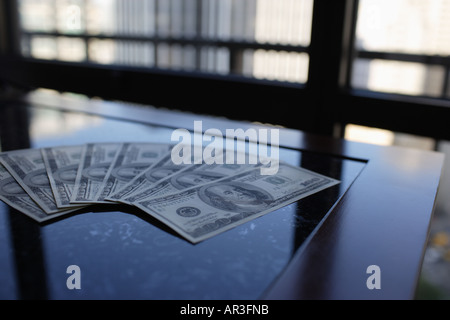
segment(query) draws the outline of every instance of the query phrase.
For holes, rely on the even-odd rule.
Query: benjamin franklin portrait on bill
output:
[[[60,168],[53,173],[53,178],[57,181],[70,185],[74,185],[75,183],[78,168],[78,164],[74,164],[76,165],[72,165]]]
[[[28,173],[23,179],[24,184],[31,187],[46,188],[51,188],[46,169],[41,169],[39,170],[33,171]]]
[[[103,181],[106,175],[111,164],[112,163],[102,163],[98,164],[95,164],[87,168],[86,168],[82,171],[82,175],[87,178],[96,181]]]
[[[202,201],[218,209],[238,213],[246,213],[251,214],[260,212],[268,208],[273,200],[272,196],[261,188],[248,184],[236,182],[223,182],[221,183],[215,183],[204,186],[199,191],[199,196]]]
[[[11,177],[4,180],[0,183],[0,195],[7,196],[12,196],[21,197],[28,196],[28,195],[22,187],[18,184],[14,178]]]

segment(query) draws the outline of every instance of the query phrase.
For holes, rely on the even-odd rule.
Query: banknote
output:
[[[48,176],[55,200],[58,207],[61,208],[79,207],[80,205],[69,203],[75,186],[75,181],[83,149],[83,145],[78,145],[76,146],[65,146],[46,148],[41,149]]]
[[[0,153],[0,161],[21,186],[38,205],[48,214],[55,213],[60,211],[56,204],[48,177],[42,154],[40,149],[24,149],[22,150],[18,150]]]
[[[138,194],[145,190],[156,182],[189,166],[184,164],[175,165],[172,161],[170,152],[164,156],[152,166],[146,170],[141,173],[116,192],[105,198],[106,200],[113,201],[122,202],[122,200],[130,197],[135,194]],[[135,201],[137,198],[134,198],[130,201]],[[131,203],[130,202],[124,202],[125,203]]]
[[[172,145],[167,144],[153,143],[124,143],[120,148],[113,161],[100,188],[101,190],[96,198],[96,202],[103,202],[107,196],[115,193],[124,187],[125,185],[142,172],[156,164],[162,157],[168,155]]]
[[[99,203],[96,199],[108,171],[117,152],[123,143],[89,143],[84,146],[77,174],[75,181],[75,186],[71,198],[70,203],[74,204],[87,203]]]
[[[130,204],[137,202],[168,195],[194,186],[196,186],[207,183],[226,177],[234,175],[243,171],[252,169],[260,166],[260,164],[217,164],[215,163],[209,164],[204,163],[191,165],[153,184],[141,192],[135,193],[129,197],[119,201]]]
[[[28,194],[9,172],[4,166],[0,164],[0,200],[19,211],[37,221],[40,222],[55,218],[73,211],[74,210],[62,210],[51,214],[47,214]]]
[[[191,242],[197,243],[289,204],[300,199],[339,183],[339,181],[307,170],[299,167],[295,167],[285,163],[280,163],[278,172],[274,175],[269,176],[261,174],[259,169],[249,170],[205,184],[189,188],[173,194],[158,198],[141,201],[133,204],[145,212],[160,220]]]

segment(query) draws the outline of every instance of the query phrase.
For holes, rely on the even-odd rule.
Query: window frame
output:
[[[330,2],[314,0],[310,47],[288,48],[309,54],[308,80],[306,84],[299,84],[263,80],[233,75],[222,75],[151,68],[145,69],[133,67],[103,65],[42,60],[22,57],[20,53],[17,2],[13,0],[2,2],[1,12],[3,16],[1,29],[8,31],[2,34],[0,44],[0,78],[3,83],[13,84],[26,89],[42,87],[84,94],[114,100],[120,100],[183,110],[192,112],[224,116],[232,119],[265,122],[316,133],[343,136],[343,128],[349,123],[450,140],[450,133],[444,120],[450,116],[450,101],[446,99],[410,96],[352,89],[350,84],[353,60],[358,57],[407,61],[413,60],[425,63],[443,64],[448,71],[450,62],[448,58],[439,58],[427,56],[358,51],[354,45],[358,0],[338,0]],[[231,41],[228,45],[238,49],[246,43]],[[272,46],[273,49],[283,49],[283,46]],[[447,73],[445,86],[450,81]],[[207,40],[197,40],[207,45]],[[213,41],[215,45],[224,43]],[[181,39],[168,39],[173,42]]]

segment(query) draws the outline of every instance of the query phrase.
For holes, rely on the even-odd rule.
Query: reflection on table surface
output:
[[[270,213],[195,245],[186,241],[164,225],[135,207],[117,204],[93,206],[44,224],[39,224],[4,204],[0,204],[0,298],[5,299],[33,298],[54,299],[256,299],[261,297],[287,264],[294,253],[307,239],[337,200],[341,197],[364,167],[364,162],[321,154],[282,148],[280,152],[281,160],[341,180],[340,184]],[[169,142],[173,128],[169,128],[105,118],[93,115],[42,108],[15,106],[3,106],[0,110],[2,133],[1,137],[2,151],[17,149],[82,144],[90,142]],[[66,272],[69,265],[79,265],[81,272],[81,290],[67,290],[66,281],[69,276]]]

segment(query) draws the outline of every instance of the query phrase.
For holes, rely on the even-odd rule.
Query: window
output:
[[[351,82],[353,87],[376,91],[418,96],[426,96],[438,98],[449,98],[449,86],[448,81],[450,66],[450,6],[449,0],[431,0],[427,1],[413,0],[360,0],[355,38],[356,55]]]
[[[323,134],[343,134],[348,123],[450,140],[446,119],[450,116],[450,81],[450,5],[448,0],[230,0],[13,0],[0,2],[0,40],[0,80],[27,88],[41,87],[112,99],[225,116],[233,119],[266,122]]]
[[[19,11],[21,34],[21,52],[24,56],[41,59],[165,69],[196,71],[225,75],[230,74],[263,79],[302,83],[307,82],[309,57],[307,51],[310,41],[313,0],[143,0],[137,1],[115,0],[20,0]]]

